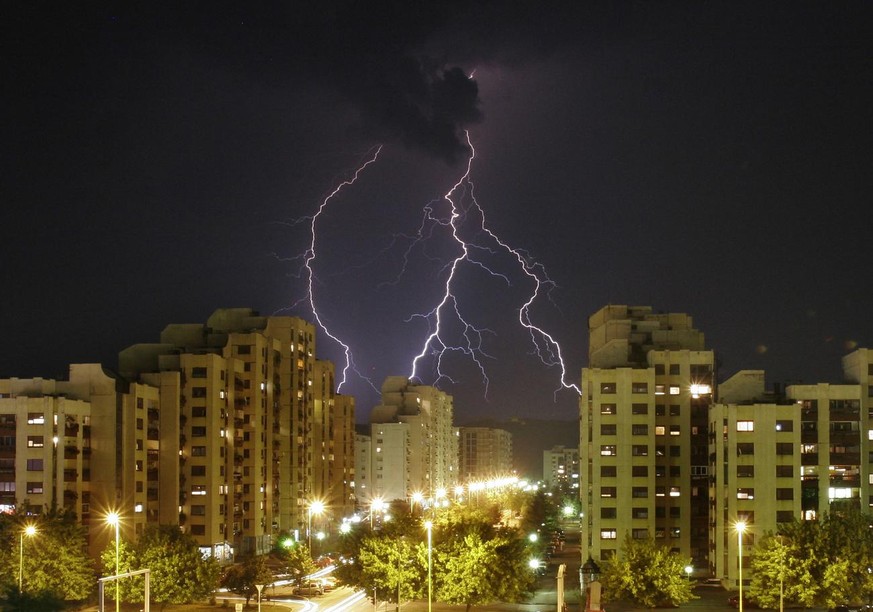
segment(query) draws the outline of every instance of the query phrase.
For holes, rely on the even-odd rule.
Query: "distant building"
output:
[[[374,499],[407,499],[416,492],[420,492],[427,498],[432,498],[440,488],[451,491],[458,482],[458,445],[457,430],[452,426],[453,412],[452,396],[432,387],[413,383],[404,377],[389,377],[383,382],[381,404],[373,408],[370,418],[370,456],[368,498],[358,500],[364,506]],[[358,458],[367,454],[358,449]]]
[[[543,481],[546,487],[552,488],[557,487],[569,491],[579,489],[579,448],[568,448],[558,445],[543,452]]]
[[[459,447],[460,451],[459,460],[459,480],[463,482],[481,480],[486,480],[495,476],[507,476],[513,472],[512,457],[512,437],[510,433],[502,429],[479,427],[459,427]]]

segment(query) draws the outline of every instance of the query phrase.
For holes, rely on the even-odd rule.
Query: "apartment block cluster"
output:
[[[316,358],[314,325],[295,317],[263,317],[248,309],[221,309],[212,314],[205,324],[172,324],[163,329],[159,343],[134,345],[120,352],[117,373],[96,364],[71,364],[68,380],[0,379],[0,510],[7,510],[26,500],[33,508],[60,507],[72,509],[88,529],[90,554],[98,555],[111,537],[104,518],[109,511],[120,513],[123,537],[133,539],[149,524],[177,524],[196,538],[204,551],[225,562],[238,555],[267,553],[278,533],[305,529],[309,501],[320,498],[335,513],[354,511],[354,399],[335,393],[334,364]]]
[[[763,370],[741,370],[720,384],[716,381],[716,357],[687,314],[655,314],[650,307],[606,306],[589,318],[589,366],[583,369],[580,404],[580,495],[585,512],[582,527],[583,553],[598,561],[618,553],[626,537],[655,540],[692,560],[696,574],[716,576],[729,585],[737,585],[739,562],[747,569],[756,539],[793,519],[816,520],[836,501],[848,501],[868,510],[873,506],[873,352],[862,347],[843,357],[844,383],[795,384],[768,392]],[[739,541],[734,526],[740,520],[749,526],[743,535],[743,557],[738,563]]]
[[[90,555],[97,557],[115,534],[105,523],[108,512],[120,513],[123,538],[134,539],[150,524],[177,525],[196,539],[204,552],[226,563],[243,556],[267,553],[281,533],[305,537],[308,529],[337,522],[366,507],[373,498],[406,499],[416,490],[432,497],[437,490],[452,490],[459,482],[511,467],[511,442],[508,431],[453,427],[452,397],[432,387],[414,384],[402,377],[389,377],[383,385],[381,405],[374,407],[366,434],[356,434],[354,399],[336,392],[334,363],[316,358],[316,333],[313,324],[293,316],[262,316],[246,308],[216,310],[204,324],[170,324],[161,332],[159,343],[134,345],[120,352],[117,371],[96,364],[71,364],[68,380],[0,378],[0,511],[8,511],[25,502],[36,512],[53,507],[71,509],[87,529]],[[330,515],[311,519],[310,503],[320,501]]]

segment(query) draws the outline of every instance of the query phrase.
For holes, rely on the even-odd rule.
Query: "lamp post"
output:
[[[686,574],[688,581],[690,582],[691,575],[693,572],[693,566],[689,564],[689,565],[685,566],[684,570]]]
[[[425,522],[425,527],[427,531],[428,559],[428,612],[432,612],[432,529],[433,525],[432,521],[429,520]]]
[[[743,581],[742,577],[743,555],[742,548],[743,538],[743,534],[746,528],[746,523],[743,521],[738,521],[735,526],[737,532],[738,544],[738,579],[739,589],[738,608],[739,612],[742,612],[743,608]]]
[[[309,503],[308,510],[307,533],[309,552],[312,556],[312,518],[313,514],[321,514],[324,510],[324,503],[320,501],[316,500]]]
[[[106,520],[109,525],[114,525],[115,531],[115,562],[116,606],[116,612],[120,612],[120,586],[118,576],[120,572],[119,545],[119,530],[120,518],[117,512],[113,511],[107,515]]]
[[[18,583],[19,593],[23,592],[23,548],[24,536],[32,537],[36,532],[36,528],[32,525],[28,525],[20,532],[20,557]]]
[[[373,520],[374,513],[378,511],[382,511],[384,509],[385,503],[382,498],[375,498],[371,500],[370,517],[370,527],[372,531],[374,525]]]
[[[261,592],[265,585],[263,584],[256,584],[255,587],[257,588],[258,594],[258,612],[261,612]]]
[[[411,513],[414,517],[415,511],[415,505],[417,504],[421,505],[423,501],[424,497],[422,491],[417,491],[412,493],[411,498]]]

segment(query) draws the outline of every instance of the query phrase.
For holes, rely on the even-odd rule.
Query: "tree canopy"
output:
[[[251,598],[257,594],[257,589],[256,585],[261,584],[266,585],[272,583],[273,577],[267,565],[265,556],[259,555],[247,558],[243,563],[234,565],[227,568],[221,578],[221,586],[235,593],[245,597],[247,607]]]
[[[657,606],[676,606],[696,598],[692,591],[691,584],[684,575],[684,567],[689,564],[690,560],[670,551],[667,547],[658,545],[652,537],[642,540],[635,540],[628,534],[622,547],[620,554],[605,562],[601,578],[605,600],[627,599],[645,607],[653,608]]]

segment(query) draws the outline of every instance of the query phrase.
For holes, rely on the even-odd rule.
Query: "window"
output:
[[[617,514],[616,508],[612,507],[613,508],[607,507],[601,507],[601,519],[612,519],[616,518]]]
[[[792,511],[776,511],[776,523],[786,523],[793,522],[794,516]]]
[[[648,498],[648,487],[632,487],[632,498]]]
[[[204,496],[207,494],[205,485],[192,485],[192,490],[191,492],[192,496]]]
[[[793,432],[793,420],[776,420],[776,432]]]
[[[671,538],[676,539],[681,537],[681,533],[680,528],[676,527],[672,527],[670,530],[670,534]]]
[[[670,385],[669,388],[669,395],[673,396],[678,395],[679,395],[681,391],[679,385]]]
[[[671,417],[677,417],[681,415],[681,410],[680,405],[676,404],[671,404],[670,407],[669,413]]]
[[[794,500],[794,488],[776,488],[776,500]]]
[[[632,452],[633,456],[648,456],[648,445],[632,445]]]
[[[666,431],[666,430],[665,426],[655,426],[655,435],[657,436],[661,436],[665,435]]]
[[[192,407],[192,417],[198,418],[206,416],[206,407],[204,406]]]
[[[632,530],[632,538],[638,540],[643,540],[648,539],[648,535],[649,533],[647,529],[643,528],[637,528]]]
[[[191,476],[206,476],[206,465],[195,465],[191,467]]]
[[[237,345],[236,347],[238,356],[239,355],[246,355],[251,354],[252,345]]]
[[[191,392],[191,396],[194,398],[203,398],[207,397],[207,391],[206,387],[192,387]]]
[[[666,391],[666,386],[663,384],[656,384],[655,387],[655,394],[656,396],[660,396],[665,395]]]
[[[669,374],[672,375],[679,375],[680,373],[680,365],[678,364],[671,364],[669,370]]]
[[[44,446],[44,436],[27,436],[27,446],[31,448],[40,448]]]
[[[617,529],[601,529],[600,535],[601,539],[611,539],[613,540],[617,538]]]
[[[631,387],[632,393],[637,394],[641,394],[648,393],[648,382],[633,382]]]
[[[604,436],[609,435],[616,435],[617,424],[601,424],[600,430],[600,434]]]
[[[681,518],[681,508],[676,506],[671,506],[670,509],[670,518],[673,519],[677,519]]]
[[[648,508],[644,507],[634,507],[632,510],[632,517],[635,519],[648,519]]]
[[[737,432],[749,432],[754,431],[754,422],[749,420],[744,420],[740,421],[737,421]]]
[[[616,384],[613,382],[602,382],[600,386],[600,394],[616,394]]]
[[[737,456],[746,455],[754,455],[754,443],[737,443]]]
[[[673,457],[680,457],[681,455],[681,447],[677,445],[671,445],[670,448],[670,456]]]
[[[616,456],[616,445],[601,445],[601,449],[600,452],[601,456]]]
[[[671,486],[669,492],[669,496],[672,497],[677,497],[681,496],[681,487],[677,486]]]
[[[632,466],[632,476],[637,477],[648,477],[648,466]]]
[[[672,425],[670,425],[670,427],[669,432],[671,436],[679,436],[681,433],[681,429],[680,425],[676,424]]]
[[[206,447],[204,446],[192,446],[191,452],[192,456],[206,456]]]
[[[196,426],[191,428],[191,433],[192,437],[206,437],[206,426]]]
[[[195,524],[191,526],[191,535],[196,536],[205,536],[206,532],[205,525],[199,525]]]
[[[666,487],[664,486],[660,486],[660,485],[655,487],[655,496],[658,497],[665,497],[666,495]]]
[[[43,471],[43,459],[27,459],[27,471]]]
[[[659,457],[663,457],[666,456],[666,447],[663,445],[656,445],[655,448],[655,455]]]
[[[655,415],[658,416],[665,416],[666,412],[665,413],[666,407],[666,406],[662,404],[656,404],[655,411]]]
[[[743,477],[754,478],[754,465],[737,465],[736,472],[737,470],[737,477]]]
[[[776,443],[776,455],[793,455],[793,443]]]
[[[617,487],[601,487],[601,498],[615,498],[617,494]]]
[[[632,435],[648,435],[648,424],[632,424]]]
[[[26,492],[29,494],[42,494],[44,490],[42,482],[34,482],[28,481],[26,484]]]
[[[139,430],[143,430],[144,426],[144,422],[143,418],[137,418],[136,421],[136,429]]]
[[[633,403],[632,406],[632,415],[648,415],[648,404],[642,403]]]
[[[610,466],[602,465],[600,471],[601,477],[616,477],[617,473],[616,465]]]
[[[28,413],[27,423],[31,425],[43,425],[45,421],[43,413]]]
[[[794,475],[793,465],[776,465],[776,477],[793,477]]]
[[[612,415],[616,414],[616,404],[601,404],[601,414]]]
[[[680,475],[681,466],[677,465],[671,465],[670,468],[670,477],[675,478],[679,477]]]
[[[191,516],[206,516],[206,505],[191,505]]]
[[[750,500],[754,499],[754,488],[737,488],[737,499],[741,499],[745,500],[746,499]]]

